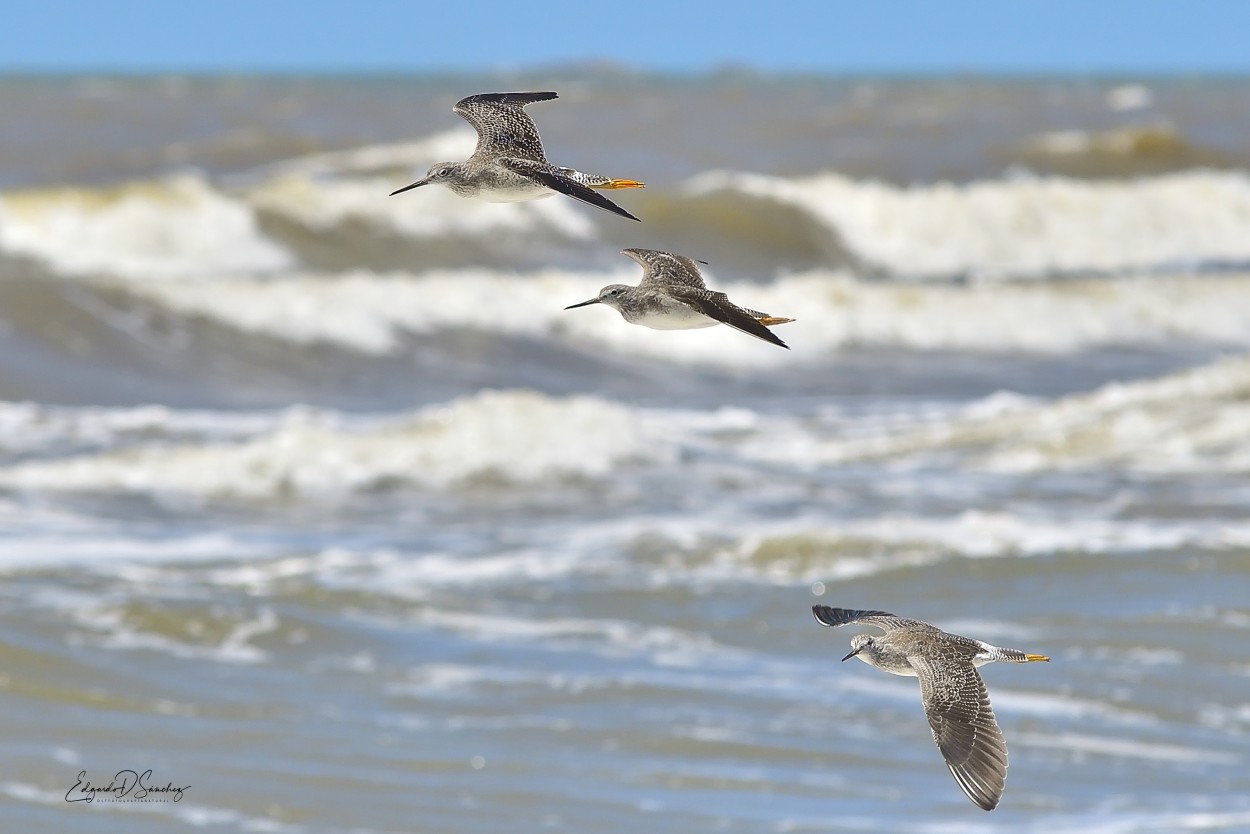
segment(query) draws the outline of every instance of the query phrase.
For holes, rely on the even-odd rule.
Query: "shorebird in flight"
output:
[[[528,104],[557,98],[556,92],[510,92],[473,95],[458,101],[452,110],[468,121],[478,132],[475,152],[465,162],[444,162],[432,166],[425,177],[393,192],[391,196],[429,184],[442,184],[460,196],[492,202],[511,202],[535,200],[561,193],[632,220],[639,219],[596,191],[643,187],[641,182],[583,173],[572,168],[553,165],[546,159],[538,129],[523,109]]]
[[[687,257],[654,250],[629,248],[621,251],[642,266],[644,271],[641,282],[636,286],[615,284],[604,287],[595,298],[568,306],[566,310],[600,303],[616,309],[627,322],[659,330],[678,330],[703,328],[722,323],[783,348],[790,349],[768,327],[794,321],[790,318],[778,317],[739,307],[731,302],[724,293],[710,290],[706,286],[695,261]]]
[[[841,660],[857,659],[895,675],[918,677],[924,710],[938,747],[958,785],[973,802],[988,812],[997,806],[1004,791],[1008,759],[1007,746],[992,709],[987,689],[975,667],[997,661],[1015,663],[1049,661],[1049,657],[1005,648],[943,631],[928,623],[899,617],[883,611],[852,610],[815,605],[812,612],[823,626],[859,624],[883,629],[884,636],[855,635],[851,640],[852,651]]]

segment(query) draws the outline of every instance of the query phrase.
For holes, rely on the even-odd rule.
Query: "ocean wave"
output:
[[[1233,766],[1241,763],[1242,757],[1236,753],[1176,745],[1142,742],[1138,740],[1071,733],[1050,734],[1022,733],[1017,737],[1021,745],[1063,750],[1078,755],[1091,755],[1170,763],[1199,764],[1203,763]]]
[[[1016,175],[964,184],[922,183],[904,187],[828,173],[799,177],[775,177],[739,171],[709,171],[668,189],[655,188],[630,195],[630,207],[643,217],[661,247],[710,260],[737,278],[772,278],[791,271],[840,269],[895,280],[1027,279],[1188,269],[1207,271],[1250,264],[1250,174],[1199,169],[1129,180]],[[48,189],[0,195],[0,251],[36,259],[65,275],[100,274],[151,279],[266,273],[290,269],[371,270],[486,267],[530,269],[604,262],[603,244],[628,245],[640,230],[563,197],[520,204],[492,204],[462,199],[439,187],[391,198],[386,195],[438,157],[459,157],[471,144],[471,136],[455,131],[408,144],[368,147],[298,159],[215,184],[193,173],[105,188]],[[1169,144],[1164,132],[1145,130],[1103,135],[1053,134],[1036,138],[1032,151],[1054,158],[1083,154],[1140,153]]]
[[[62,188],[0,194],[0,252],[34,259],[67,276],[102,274],[142,279],[207,278],[221,273],[268,272],[292,267],[292,254],[261,233],[251,207],[216,190],[200,175],[186,174],[159,180],[136,182],[110,188]]]
[[[595,295],[603,284],[638,281],[637,270],[625,264],[615,271],[595,273],[549,270],[520,274],[486,269],[429,271],[423,274],[354,272],[338,274],[299,273],[261,281],[239,278],[176,286],[159,283],[129,284],[125,291],[155,302],[181,316],[202,317],[245,332],[302,344],[327,343],[367,353],[384,354],[405,350],[406,335],[470,329],[505,336],[558,341],[565,346],[689,365],[769,366],[852,347],[1063,353],[1104,346],[1160,344],[1178,340],[1242,348],[1250,346],[1250,275],[1144,277],[1128,281],[1109,279],[1034,284],[946,285],[901,285],[859,280],[847,274],[817,271],[789,275],[766,285],[709,280],[744,305],[798,318],[778,331],[795,352],[774,351],[727,327],[685,332],[660,332],[629,325],[607,308],[569,311],[562,308]]]
[[[1175,128],[1167,123],[1119,127],[1101,132],[1073,129],[1047,132],[1027,138],[1020,144],[1018,161],[1030,167],[1067,176],[1101,178],[1138,176],[1198,168],[1225,168],[1229,166],[1229,159],[1221,153],[1194,144]]]
[[[156,405],[127,408],[71,408],[28,402],[0,402],[0,456],[22,456],[83,453],[93,451],[116,450],[120,447],[158,443],[238,439],[248,437],[272,427],[282,419],[281,413],[260,413],[178,410]]]
[[[937,183],[904,187],[854,180],[834,173],[790,179],[734,172],[709,172],[683,185],[682,196],[694,211],[709,203],[709,194],[723,201],[769,201],[805,213],[804,229],[819,229],[808,245],[826,258],[844,250],[854,259],[851,266],[913,279],[1020,279],[1086,272],[1111,273],[1250,261],[1250,175],[1200,170],[1133,180],[1091,180],[1024,176],[965,184]]]
[[[841,521],[800,520],[758,525],[755,531],[744,531],[736,543],[707,552],[691,551],[691,570],[705,580],[749,578],[787,584],[799,581],[811,582],[818,596],[826,592],[826,584],[960,559],[995,559],[1031,557],[1064,553],[1107,554],[1137,554],[1183,548],[1224,548],[1231,540],[1250,541],[1250,526],[1244,525],[1235,530],[1219,523],[1161,522],[1106,519],[1095,517],[1062,520],[1038,519],[1001,512],[969,510],[950,517],[936,518],[888,513],[872,519]]]
[[[557,399],[526,391],[488,391],[406,417],[360,426],[330,414],[299,411],[288,413],[277,427],[244,442],[179,445],[154,444],[140,449],[70,457],[59,460],[30,462],[0,469],[0,485],[19,490],[162,494],[210,498],[275,500],[302,495],[343,495],[396,483],[422,487],[447,487],[468,482],[497,480],[515,485],[552,479],[604,477],[619,464],[632,460],[663,460],[669,455],[663,445],[635,430],[629,409],[589,397]]]
[[[1182,157],[1191,151],[1191,147],[1180,133],[1167,124],[1152,125],[1120,128],[1104,131],[1064,130],[1043,133],[1026,140],[1024,144],[1027,149],[1036,153],[1061,157],[1068,157],[1084,155],[1099,155],[1163,157]]]
[[[1131,556],[1185,549],[1222,549],[1250,542],[1250,524],[1230,525],[1225,521],[1156,521],[1096,517],[1054,519],[971,510],[942,518],[894,512],[869,519],[842,519],[810,513],[799,518],[773,521],[705,516],[635,518],[584,522],[543,539],[543,545],[474,555],[404,551],[391,548],[368,551],[331,549],[311,556],[249,561],[246,566],[217,568],[205,574],[216,585],[245,588],[249,594],[264,596],[291,585],[293,579],[337,591],[373,594],[409,602],[427,600],[431,594],[467,588],[506,587],[579,578],[617,588],[691,587],[703,590],[721,583],[809,584],[815,596],[824,596],[839,583],[959,560],[1025,559],[1060,554]]]
[[[0,407],[0,425],[11,425],[0,486],[12,490],[142,494],[213,499],[281,500],[359,494],[383,487],[446,489],[492,481],[514,486],[621,474],[619,467],[634,462],[662,468],[684,453],[718,466],[754,473],[761,464],[799,475],[851,464],[888,467],[893,471],[1019,474],[1095,471],[1223,476],[1250,470],[1250,357],[1237,357],[1158,379],[1112,385],[1049,402],[1002,393],[962,406],[895,415],[772,416],[742,408],[707,413],[635,408],[591,397],[555,398],[529,391],[489,391],[398,417],[357,417],[305,408],[246,414],[186,413],[156,409],[43,409],[17,404]]]
[[[853,461],[890,460],[896,465],[927,466],[939,460],[965,468],[1016,473],[1110,468],[1151,473],[1229,473],[1250,471],[1250,357],[1236,357],[1158,379],[1110,384],[1090,393],[1069,396],[1051,403],[998,395],[967,406],[954,414],[916,420],[911,426],[889,426],[830,437],[821,427],[789,434],[785,443],[762,437],[751,438],[739,451],[744,456],[812,468]]]
[[[1250,178],[1243,172],[1196,170],[1130,179],[1090,179],[1015,175],[965,184],[925,183],[902,187],[829,173],[787,178],[736,171],[708,171],[667,191],[649,190],[631,196],[631,208],[656,227],[665,247],[725,264],[741,274],[817,268],[848,268],[901,279],[1032,279],[1086,272],[1109,273],[1250,262]],[[603,225],[605,218],[561,198],[520,205],[479,204],[436,188],[390,201],[381,197],[396,183],[392,162],[415,153],[403,148],[376,148],[315,165],[289,168],[248,191],[247,200],[261,211],[303,229],[330,236],[358,257],[357,267],[388,268],[396,264],[377,241],[375,253],[360,245],[362,231],[391,238],[438,244],[445,238],[477,240],[482,251],[449,248],[444,254],[458,256],[462,265],[493,263],[505,247],[525,264],[533,251],[555,260],[602,236],[617,241],[622,230]],[[1028,152],[1070,158],[1075,154],[1183,153],[1157,129],[1101,135],[1054,134],[1037,138]],[[455,265],[451,259],[424,261],[415,250],[408,256],[421,265]],[[1219,161],[1190,153],[1195,164]]]

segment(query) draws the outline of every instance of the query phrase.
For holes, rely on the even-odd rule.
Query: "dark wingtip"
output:
[[[546,101],[558,98],[558,93],[551,91],[541,91],[535,92],[520,91],[516,92],[481,93],[469,96],[461,100],[458,105],[476,102],[509,103],[518,103],[525,104],[542,101]]]
[[[772,332],[771,330],[761,324],[760,328],[766,336],[758,333],[764,340],[783,348],[790,350],[789,346]]]
[[[890,617],[896,616],[888,612],[876,610],[844,609],[821,605],[813,605],[813,614],[823,625],[840,626],[848,624],[869,616]]]
[[[596,191],[554,171],[545,169],[523,160],[505,160],[504,164],[511,169],[565,195],[620,216],[636,221],[641,222],[637,217]]]

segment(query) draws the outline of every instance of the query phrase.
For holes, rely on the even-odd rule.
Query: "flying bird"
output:
[[[770,330],[770,326],[791,322],[792,318],[778,317],[740,307],[732,303],[724,293],[710,290],[706,286],[695,261],[690,258],[660,251],[628,247],[620,252],[642,265],[644,272],[641,282],[636,286],[614,284],[604,287],[595,298],[568,306],[566,310],[599,303],[616,309],[627,322],[659,330],[699,329],[722,323],[778,346],[789,349],[787,345]]]
[[[987,643],[946,632],[928,623],[899,617],[883,611],[852,610],[816,605],[812,607],[816,620],[826,626],[860,624],[884,630],[883,636],[855,635],[851,640],[852,651],[841,660],[853,657],[895,675],[919,677],[922,704],[935,740],[955,781],[969,798],[987,812],[996,808],[1004,791],[1008,759],[1007,746],[992,709],[985,685],[976,667],[996,661],[1015,663],[1050,661],[1047,656],[994,646]]]
[[[392,196],[429,184],[442,184],[460,196],[492,202],[511,202],[535,200],[561,193],[632,220],[639,219],[596,191],[643,187],[641,182],[582,173],[572,168],[555,166],[546,159],[538,129],[522,108],[529,104],[558,98],[556,92],[534,92],[487,93],[466,97],[455,104],[453,111],[468,121],[478,132],[475,152],[465,162],[442,162],[431,167],[424,178],[393,192]]]

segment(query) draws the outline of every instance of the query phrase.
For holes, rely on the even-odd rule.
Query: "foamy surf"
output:
[[[1250,346],[1250,277],[1241,274],[1216,276],[1178,275],[1003,285],[903,285],[866,281],[845,273],[806,272],[759,284],[709,279],[713,285],[749,306],[797,318],[777,331],[794,349],[794,354],[765,350],[755,340],[724,327],[695,331],[661,332],[627,324],[607,308],[565,311],[564,306],[594,296],[606,283],[637,283],[636,269],[598,273],[558,270],[514,273],[488,269],[431,270],[417,274],[402,272],[290,273],[279,278],[224,277],[205,283],[128,282],[114,289],[155,303],[179,317],[206,319],[241,332],[301,344],[324,343],[379,356],[408,350],[408,336],[465,330],[559,343],[566,348],[645,358],[667,364],[742,367],[779,366],[851,348],[1001,352],[1069,353],[1104,347],[1166,344],[1174,341],[1241,348]]]
[[[260,232],[253,209],[217,190],[201,175],[186,174],[158,180],[130,183],[110,188],[70,188],[35,190],[0,195],[0,251],[37,260],[59,273],[72,276],[99,275],[155,280],[177,278],[210,279],[223,272],[271,272],[293,266],[292,254]]]
[[[1133,180],[1088,181],[1055,177],[1024,176],[958,185],[947,183],[918,184],[902,188],[883,183],[856,181],[834,173],[788,179],[736,172],[709,172],[686,183],[683,192],[693,198],[714,194],[724,201],[748,198],[797,207],[813,219],[828,239],[817,250],[846,249],[861,266],[904,278],[933,279],[960,277],[976,279],[1044,278],[1058,274],[1167,269],[1190,265],[1250,262],[1250,177],[1240,172],[1194,171]]]
[[[274,429],[241,443],[153,447],[21,464],[0,471],[0,483],[13,489],[163,494],[240,499],[278,500],[285,496],[351,494],[391,484],[446,487],[475,480],[522,484],[554,479],[602,477],[630,460],[664,460],[669,452],[635,429],[629,410],[587,396],[556,400],[531,391],[486,392],[402,418],[354,427],[333,415],[299,412],[288,414]]]
[[[16,462],[0,470],[0,484],[12,489],[43,491],[131,492],[259,499],[362,493],[385,485],[443,489],[482,480],[522,486],[570,478],[621,478],[620,465],[669,465],[677,454],[690,454],[749,471],[761,465],[791,467],[796,474],[852,464],[890,465],[894,470],[924,472],[938,466],[970,473],[985,471],[1011,473],[1114,470],[1143,473],[1232,473],[1250,471],[1250,410],[1243,395],[1250,389],[1250,358],[1232,358],[1160,379],[1114,385],[1048,402],[1004,395],[902,419],[884,420],[876,414],[809,419],[767,416],[745,409],[707,413],[633,408],[593,397],[553,398],[531,391],[489,391],[397,418],[365,418],[307,409],[255,414],[178,413],[161,410],[53,410],[43,416],[20,404],[0,409],[0,418],[14,427],[9,454]]]
[[[1110,384],[1096,391],[1073,395],[1048,403],[1000,394],[965,406],[956,412],[916,416],[915,420],[883,425],[861,423],[830,432],[819,426],[797,426],[783,437],[763,435],[746,439],[740,452],[745,456],[809,468],[861,461],[891,461],[893,465],[923,468],[939,465],[1015,473],[1112,469],[1152,473],[1242,472],[1250,469],[1250,409],[1245,396],[1250,387],[1250,358],[1235,357],[1157,379]]]

